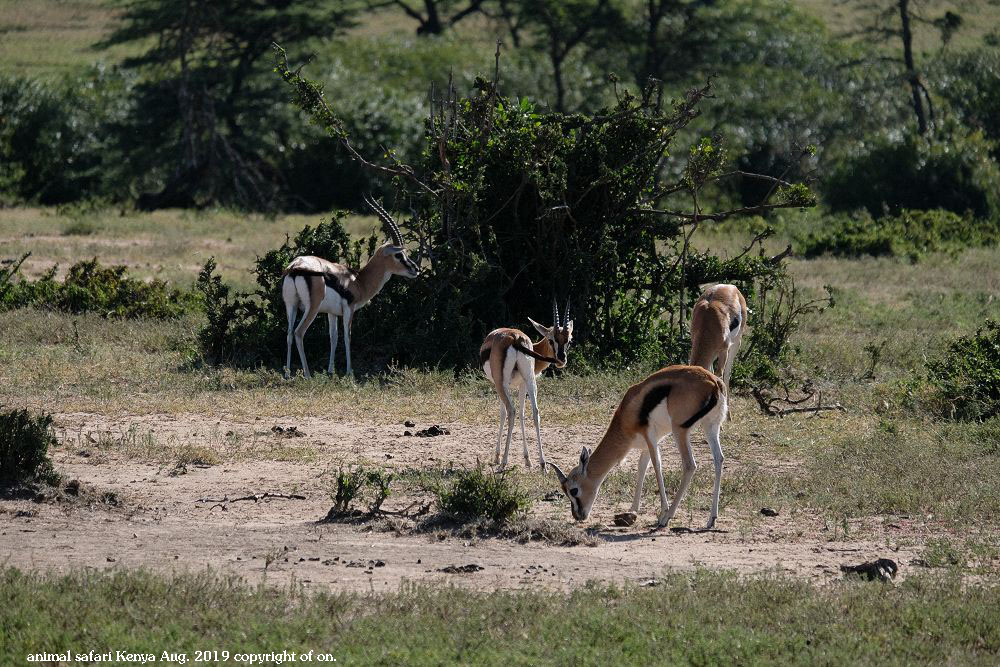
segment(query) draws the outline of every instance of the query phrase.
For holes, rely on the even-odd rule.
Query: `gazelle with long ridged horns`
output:
[[[355,312],[368,303],[383,287],[393,274],[413,279],[419,275],[419,269],[406,253],[398,226],[382,206],[366,195],[365,201],[379,217],[390,240],[378,248],[366,264],[359,270],[314,256],[301,256],[294,258],[283,273],[282,294],[286,309],[288,325],[285,377],[291,373],[291,352],[293,337],[299,354],[304,376],[308,378],[310,374],[304,348],[304,335],[319,313],[326,313],[329,319],[330,353],[327,372],[333,375],[336,348],[338,341],[338,317],[343,318],[347,375],[353,376],[350,345],[351,324]],[[300,309],[305,313],[295,326],[296,314]]]
[[[545,472],[545,462],[540,433],[540,414],[537,402],[537,390],[536,379],[551,363],[560,369],[566,365],[568,349],[572,341],[573,321],[569,319],[570,307],[568,300],[561,325],[556,303],[553,298],[553,327],[546,327],[529,318],[529,322],[543,337],[541,341],[534,344],[524,332],[511,328],[500,328],[489,333],[480,349],[480,362],[487,377],[492,381],[500,399],[498,436],[494,461],[500,464],[500,448],[505,420],[507,421],[507,436],[501,468],[506,468],[515,420],[513,399],[515,390],[520,397],[521,412],[520,417],[525,465],[531,467],[527,443],[524,414],[526,397],[530,398],[536,432],[540,469]]]
[[[689,363],[712,371],[714,362],[718,362],[716,372],[724,381],[728,388],[735,358],[740,348],[744,330],[746,326],[748,310],[744,296],[736,286],[729,284],[719,284],[705,290],[692,310],[691,332],[692,346]]]
[[[554,464],[549,464],[555,471],[564,494],[570,499],[572,516],[578,521],[588,518],[604,478],[633,449],[640,449],[634,501],[632,511],[638,513],[647,464],[652,461],[657,480],[660,499],[659,526],[663,527],[672,519],[691,482],[696,466],[689,437],[690,429],[699,422],[703,424],[715,466],[715,478],[711,512],[706,528],[712,528],[718,516],[721,478],[724,459],[720,439],[721,424],[727,412],[726,386],[721,379],[700,367],[676,365],[662,369],[629,389],[614,414],[605,435],[592,453],[585,446],[581,452],[579,463],[569,474],[565,474]],[[673,434],[681,458],[682,477],[672,503],[668,506],[662,470],[659,441],[669,433]]]

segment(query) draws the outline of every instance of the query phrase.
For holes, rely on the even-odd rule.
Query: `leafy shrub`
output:
[[[346,470],[339,470],[335,482],[335,490],[330,494],[335,503],[328,514],[328,518],[333,518],[350,512],[350,505],[354,500],[364,497],[368,499],[368,514],[373,515],[379,512],[383,503],[391,494],[391,486],[394,479],[394,474],[381,468],[367,469],[360,467]]]
[[[833,211],[850,211],[863,208],[876,217],[889,213],[896,216],[905,209],[944,209],[962,215],[968,214],[982,219],[1000,215],[1000,169],[991,157],[992,144],[979,131],[972,132],[949,125],[927,138],[910,131],[899,141],[884,140],[876,143],[866,152],[844,160],[834,171],[824,185],[826,200]]]
[[[951,342],[942,356],[927,363],[928,379],[938,393],[942,406],[941,411],[945,417],[964,420],[982,420],[1000,415],[1000,322],[989,320],[972,336],[961,337]]]
[[[329,222],[322,222],[314,227],[306,226],[293,239],[287,238],[279,247],[256,259],[253,271],[258,287],[253,293],[234,292],[215,271],[217,266],[214,257],[208,260],[199,275],[196,286],[203,299],[207,320],[198,335],[203,358],[210,363],[225,363],[248,367],[263,364],[284,365],[287,323],[281,292],[281,273],[291,260],[298,255],[316,255],[334,262],[344,262],[358,269],[366,249],[369,257],[374,251],[377,239],[374,235],[366,240],[352,241],[340,221],[343,212],[334,214]],[[323,332],[323,327],[314,325],[309,330],[306,340],[316,340]]]
[[[450,486],[438,489],[437,494],[440,507],[442,511],[460,519],[468,521],[487,519],[499,525],[504,524],[529,507],[530,501],[528,496],[508,474],[487,472],[481,465],[473,469],[461,472]]]
[[[114,191],[121,193],[123,183],[129,183],[128,160],[119,159],[111,147],[115,133],[113,128],[130,108],[129,92],[132,81],[115,70],[95,66],[81,74],[57,79],[36,79],[17,76],[0,76],[0,157],[0,202],[56,204],[105,196]]]
[[[31,306],[48,308],[71,313],[96,313],[109,318],[142,318],[165,319],[174,318],[197,306],[197,298],[192,292],[170,289],[165,281],[157,280],[146,282],[130,277],[125,266],[103,266],[95,258],[74,264],[63,281],[56,280],[56,266],[37,280],[26,279],[14,280],[19,264],[0,269],[0,309],[6,310]]]
[[[994,159],[1000,160],[1000,114],[996,113],[1000,106],[1000,49],[995,48],[981,48],[968,51],[956,51],[946,52],[935,58],[929,73],[931,89],[943,98],[965,127],[982,130],[986,138],[994,142],[993,155]]]
[[[59,479],[48,456],[48,447],[56,445],[56,440],[51,430],[52,417],[44,414],[36,416],[24,409],[0,411],[0,489],[8,489],[18,486],[36,483],[55,484]]]
[[[907,257],[913,260],[926,253],[995,243],[1000,236],[1000,226],[992,222],[969,219],[944,209],[926,210],[905,210],[895,216],[885,216],[875,220],[866,214],[855,217],[838,216],[830,218],[822,232],[810,234],[803,243],[803,255],[808,258],[829,254],[840,257],[887,256]]]

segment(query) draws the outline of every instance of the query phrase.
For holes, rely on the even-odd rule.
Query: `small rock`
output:
[[[438,572],[449,573],[474,573],[482,570],[485,568],[477,564],[468,564],[459,566],[451,565],[439,569]]]
[[[405,430],[403,434],[405,436],[412,436],[412,434],[409,430]]]
[[[417,424],[411,420],[406,420],[403,425],[406,427],[413,427]]]
[[[116,558],[114,557],[108,556],[106,559],[107,562],[116,562]]]
[[[770,517],[775,517],[779,515],[779,512],[769,507],[765,507],[760,510],[760,512],[763,516]]]
[[[81,483],[79,480],[73,479],[66,483],[64,490],[67,495],[78,496],[79,494]]]
[[[660,581],[654,578],[650,579],[639,582],[639,587],[654,587],[660,585]]]
[[[625,512],[614,515],[614,525],[617,526],[628,527],[634,525],[637,519],[637,514],[630,512]]]

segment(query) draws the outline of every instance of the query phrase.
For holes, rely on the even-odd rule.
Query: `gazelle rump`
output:
[[[716,372],[729,387],[733,364],[740,348],[748,312],[744,296],[736,286],[729,284],[718,284],[706,290],[695,304],[692,312],[691,331],[692,346],[689,363],[712,371],[714,362],[718,362]]]
[[[706,528],[712,528],[718,516],[721,478],[724,459],[720,439],[720,430],[727,411],[726,387],[720,378],[698,366],[675,365],[659,370],[628,390],[615,412],[604,436],[592,454],[585,446],[581,452],[579,464],[566,475],[555,465],[550,463],[559,479],[562,490],[570,500],[572,516],[578,520],[585,520],[590,513],[604,479],[631,449],[640,449],[635,494],[632,511],[638,513],[647,464],[652,461],[657,480],[660,499],[659,527],[665,526],[674,515],[689,486],[696,468],[689,437],[690,428],[702,421],[716,469],[711,513]],[[668,507],[660,454],[659,441],[672,431],[682,462],[682,477],[673,501]]]
[[[338,340],[338,317],[343,318],[347,375],[353,376],[350,345],[351,325],[354,313],[368,303],[383,287],[393,274],[413,279],[419,275],[419,269],[406,253],[398,227],[389,215],[377,202],[366,196],[365,200],[380,218],[390,241],[380,246],[366,264],[358,270],[314,256],[301,256],[294,258],[283,273],[282,294],[288,321],[285,377],[291,374],[291,351],[293,338],[298,350],[304,376],[308,378],[310,374],[304,348],[304,335],[319,313],[326,313],[329,319],[330,353],[327,372],[333,375],[336,348]],[[298,309],[304,312],[296,327],[295,322]]]
[[[546,327],[529,318],[529,322],[544,338],[534,344],[524,332],[511,328],[500,328],[489,333],[480,349],[480,363],[487,377],[492,381],[500,399],[498,435],[494,462],[500,463],[500,448],[505,420],[507,424],[506,444],[501,467],[507,466],[515,416],[513,404],[514,390],[520,395],[520,418],[525,465],[530,467],[524,417],[526,397],[530,398],[536,432],[540,469],[545,472],[545,461],[540,432],[540,414],[537,401],[537,388],[536,379],[551,363],[560,368],[566,366],[568,349],[572,341],[573,321],[569,319],[569,303],[567,302],[564,321],[561,325],[557,307],[553,300],[554,326]]]

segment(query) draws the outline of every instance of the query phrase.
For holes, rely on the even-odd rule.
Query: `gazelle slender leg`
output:
[[[672,431],[681,457],[682,469],[681,481],[673,501],[664,518],[661,514],[660,526],[665,526],[673,517],[688,488],[696,470],[696,464],[690,446],[687,429],[676,428]]]
[[[646,437],[649,456],[653,464],[654,470],[657,480],[661,508],[658,518],[658,525],[661,527],[665,526],[670,517],[667,512],[667,501],[665,483],[662,471],[662,466],[658,441],[655,439],[657,435],[651,425],[647,431]]]
[[[540,470],[545,475],[545,459],[542,445],[542,441],[540,431],[540,412],[537,400],[537,386],[533,376],[529,388],[529,396],[533,412],[533,416],[536,433]]]
[[[291,374],[291,359],[294,336],[295,323],[297,311],[297,302],[289,303],[286,299],[287,328],[286,347],[286,363],[284,371],[284,376],[287,380]]]
[[[520,423],[522,434],[522,451],[526,467],[530,468],[530,461],[526,436],[525,421],[525,402],[528,394],[527,385],[523,385],[519,391],[520,395]]]
[[[299,354],[303,370],[304,377],[309,378],[310,374],[308,365],[304,349],[304,335],[316,317],[318,311],[311,309],[303,316],[296,328],[294,334],[295,341]]]
[[[638,463],[636,484],[634,500],[631,512],[638,515],[643,489],[645,476],[650,460],[650,455],[648,449],[641,452]]]
[[[713,421],[705,424],[705,432],[711,451],[713,459],[715,475],[712,504],[710,517],[705,529],[710,529],[714,527],[715,522],[719,514],[719,506],[722,472],[724,460],[724,456],[721,445],[720,436],[721,423],[718,421]]]
[[[335,354],[339,336],[338,323],[338,316],[332,313],[328,313],[328,324],[330,340],[330,353],[327,371],[328,375],[332,376],[335,372]]]
[[[349,306],[345,306],[343,313],[344,332],[345,344],[345,349],[347,369],[346,374],[348,378],[353,378],[353,370],[351,360],[351,343],[352,311]]]
[[[506,441],[503,458],[501,465],[501,469],[506,469],[509,457],[509,450],[512,438],[515,416],[514,409],[509,390],[509,386],[504,386],[504,395],[506,399],[506,405],[508,412],[508,419]]]
[[[735,359],[740,349],[742,340],[742,328],[739,334],[733,338],[729,347],[727,363],[725,364],[722,377],[728,388]]]
[[[500,451],[501,447],[503,430],[506,417],[506,409],[503,401],[501,398],[499,409],[499,423],[497,441],[495,455],[495,464],[500,464]]]

